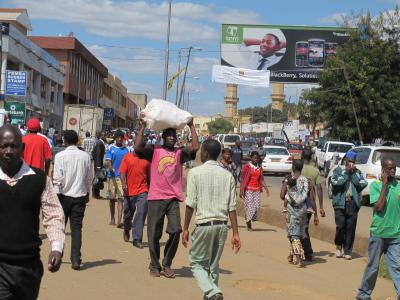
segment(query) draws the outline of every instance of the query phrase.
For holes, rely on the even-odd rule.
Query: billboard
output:
[[[112,121],[114,117],[114,109],[112,108],[104,108],[103,127],[104,126],[110,126],[112,125]]]
[[[10,119],[10,123],[13,124],[25,124],[26,108],[26,107],[25,103],[19,102],[7,102],[9,101],[5,102],[4,107],[8,114],[8,118]]]
[[[27,72],[25,71],[20,71],[6,70],[6,95],[21,96],[23,97],[26,96],[27,78]]]
[[[255,25],[223,24],[221,34],[221,64],[225,66],[258,70],[271,70],[270,82],[305,83],[314,83],[318,82],[318,75],[325,65],[327,58],[336,54],[337,47],[347,41],[349,35],[344,28],[330,27],[281,26]]]

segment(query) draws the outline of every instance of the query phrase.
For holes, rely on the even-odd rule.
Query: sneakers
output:
[[[342,258],[343,256],[343,251],[342,246],[338,246],[337,244],[336,249],[336,258]]]
[[[143,249],[144,247],[142,243],[140,241],[134,240],[133,242],[133,246],[140,249]]]
[[[125,242],[129,242],[130,236],[130,231],[128,230],[124,230],[123,234],[123,238]]]
[[[348,254],[345,254],[344,257],[344,259],[348,260],[352,260],[352,256]]]

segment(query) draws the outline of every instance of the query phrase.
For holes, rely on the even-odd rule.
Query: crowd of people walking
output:
[[[191,270],[205,299],[223,300],[223,293],[219,286],[219,264],[230,227],[232,230],[231,245],[236,254],[241,248],[236,210],[238,196],[243,199],[247,230],[252,231],[254,222],[258,220],[263,190],[269,198],[270,192],[264,177],[259,151],[251,152],[249,161],[242,166],[243,154],[238,141],[232,149],[222,149],[218,141],[209,138],[200,144],[192,119],[187,124],[190,130],[191,140],[186,147],[175,147],[178,143],[177,129],[169,128],[163,131],[160,145],[155,137],[146,142],[144,132],[147,125],[142,119],[134,141],[121,130],[115,131],[113,143],[109,146],[103,133],[98,132],[93,139],[88,132],[81,143],[77,132],[70,130],[63,132],[63,145],[53,145],[44,137],[39,135],[41,128],[39,120],[32,118],[27,124],[27,134],[9,124],[0,128],[0,195],[4,195],[0,204],[0,263],[0,299],[37,299],[43,268],[40,258],[39,218],[41,208],[43,225],[52,248],[46,268],[53,273],[59,269],[64,251],[65,227],[69,220],[71,233],[71,269],[80,270],[82,262],[82,230],[86,207],[91,198],[109,200],[110,224],[122,229],[122,240],[139,249],[144,249],[144,228],[147,219],[147,238],[150,261],[149,274],[154,277],[174,278],[173,262],[180,243],[187,248],[191,240],[188,260]],[[372,182],[370,202],[374,209],[368,250],[369,254],[368,264],[356,299],[370,299],[376,281],[380,258],[384,254],[398,295],[400,295],[400,185],[395,177],[396,167],[394,159],[383,157],[381,179]],[[311,165],[312,149],[305,148],[300,159],[293,161],[291,174],[284,178],[280,192],[289,246],[288,262],[302,268],[303,262],[313,260],[313,251],[309,233],[309,224],[312,218],[314,225],[319,225],[319,217],[326,217],[319,171]],[[334,170],[332,179],[334,216],[336,225],[336,257],[351,260],[360,203],[360,193],[368,183],[355,165],[357,153],[349,150],[346,154],[344,167],[339,166]],[[202,164],[189,170],[184,194],[184,164],[195,159],[198,149]],[[162,258],[160,244],[164,227],[168,235]],[[180,209],[181,203],[185,203],[185,215],[182,229]],[[190,239],[189,228],[193,217],[195,226]]]

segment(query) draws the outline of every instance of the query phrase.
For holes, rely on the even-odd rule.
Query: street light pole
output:
[[[178,103],[179,86],[179,84],[180,74],[179,74],[177,79],[176,92],[176,98],[175,105],[179,104]],[[178,55],[179,57],[178,65],[178,69],[177,73],[178,72],[180,71],[181,57],[181,52],[183,48],[182,47],[179,51]]]
[[[169,50],[170,32],[171,12],[172,0],[170,0],[169,3],[168,18],[167,33],[167,37],[165,53],[165,57],[164,76],[163,95],[163,99],[166,100],[167,100],[167,93],[168,75],[169,55]]]
[[[183,81],[182,83],[180,95],[178,103],[178,107],[180,106],[182,99],[184,86],[185,84],[186,76],[189,63],[191,52],[193,48],[192,46],[189,47],[188,56],[185,69],[184,74]]]

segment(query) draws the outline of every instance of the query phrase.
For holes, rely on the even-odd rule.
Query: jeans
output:
[[[132,228],[133,241],[137,241],[142,242],[144,225],[147,214],[148,206],[147,197],[147,193],[142,193],[138,195],[125,197],[124,204],[124,229],[129,230]],[[134,215],[133,224],[132,219]]]
[[[81,263],[81,256],[82,234],[82,226],[86,205],[86,197],[77,197],[77,198],[61,195],[60,200],[62,206],[64,211],[66,225],[70,219],[71,241],[71,254],[70,259],[72,263]]]
[[[313,255],[313,251],[309,233],[309,228],[310,220],[312,216],[312,213],[308,212],[307,215],[307,224],[305,228],[305,231],[306,237],[301,239],[301,241],[304,253],[305,259],[310,260],[311,260]]]
[[[397,299],[400,299],[400,239],[372,237],[370,236],[368,248],[368,263],[366,267],[360,288],[358,290],[357,299],[371,299],[371,295],[376,283],[378,275],[380,259],[383,253],[387,263],[388,269],[395,287],[397,295]]]
[[[192,246],[189,252],[189,260],[192,273],[202,291],[206,298],[210,298],[218,293],[222,293],[218,286],[219,274],[219,263],[224,247],[228,232],[228,225],[215,225],[211,226],[197,227],[192,234],[191,240],[192,242]]]
[[[13,264],[2,262],[0,262],[0,299],[5,300],[17,300],[21,299],[26,300],[33,300],[38,298],[41,280],[43,273],[43,266],[41,261],[38,259],[31,262]]]
[[[166,243],[164,249],[164,258],[162,264],[163,267],[171,267],[172,261],[175,256],[177,251],[182,230],[180,217],[179,202],[177,199],[168,199],[164,200],[152,200],[148,201],[148,213],[147,222],[148,242],[151,262],[149,267],[151,271],[161,271],[161,266],[159,262],[160,256],[160,244],[159,242],[162,236],[165,216],[167,217],[168,223],[166,231],[169,235],[169,238]]]
[[[334,209],[335,215],[336,230],[335,241],[335,245],[343,247],[345,256],[351,254],[354,242],[356,229],[358,213],[359,209],[354,201],[350,200],[345,202],[345,209]]]

